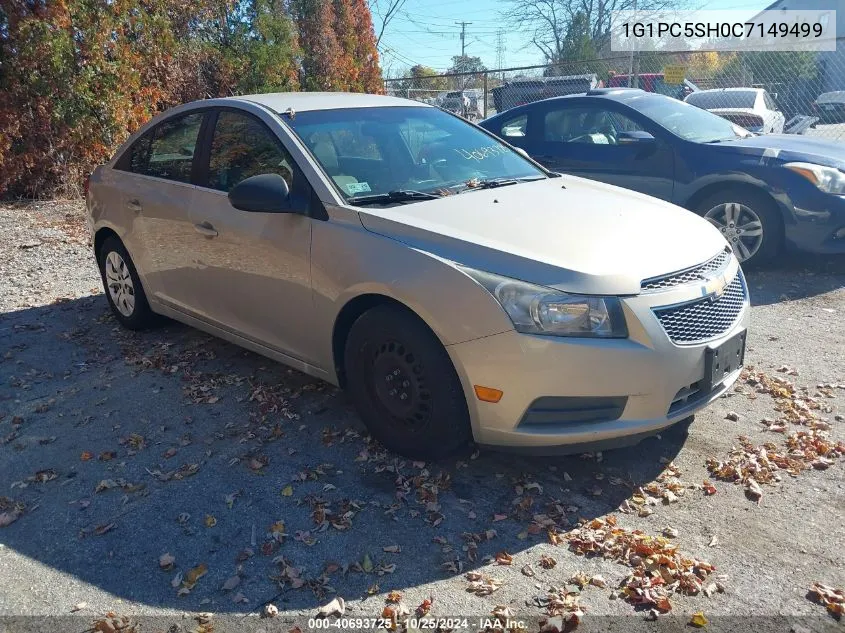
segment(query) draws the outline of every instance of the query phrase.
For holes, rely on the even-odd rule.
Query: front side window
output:
[[[551,142],[578,143],[610,145],[618,145],[619,132],[641,131],[642,127],[629,118],[619,113],[601,108],[574,107],[561,109],[551,110],[544,116],[544,140]]]
[[[260,174],[273,173],[281,175],[287,181],[289,189],[293,189],[293,164],[292,160],[277,138],[266,125],[251,115],[224,110],[218,113],[210,149],[208,180],[208,187],[227,192],[244,179]]]
[[[190,182],[198,136],[204,113],[196,113],[171,118],[161,123],[154,129],[145,173],[147,175],[185,183]]]
[[[476,127],[436,108],[405,106],[304,111],[285,121],[302,140],[326,173],[346,198],[387,193],[403,190],[432,193],[475,180],[545,178],[545,174],[523,157]],[[350,137],[340,142],[336,130],[346,130]],[[368,149],[350,155],[350,147]]]

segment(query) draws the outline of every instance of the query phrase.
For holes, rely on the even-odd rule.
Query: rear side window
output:
[[[252,176],[269,173],[279,174],[287,181],[289,189],[293,190],[293,161],[278,139],[264,123],[250,115],[226,110],[222,110],[218,114],[210,150],[208,181],[208,187],[226,192],[243,180]]]
[[[115,166],[115,168],[122,171],[126,171],[138,174],[143,174],[146,172],[152,133],[148,132],[134,142],[132,146],[122,155]]]
[[[146,170],[142,173],[147,175],[185,183],[190,183],[199,133],[203,118],[203,113],[195,113],[169,119],[161,123],[153,130]]]

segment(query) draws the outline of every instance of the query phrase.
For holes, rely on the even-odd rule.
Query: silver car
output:
[[[133,135],[109,162],[91,174],[87,201],[96,254],[109,303],[124,326],[140,330],[164,314],[347,389],[369,431],[389,448],[411,457],[428,458],[446,455],[472,440],[479,444],[547,452],[630,443],[688,417],[721,395],[737,379],[744,356],[749,299],[742,271],[721,234],[706,221],[669,203],[600,183],[551,173],[478,127],[437,108],[397,98],[369,95],[292,93],[247,96],[190,103],[161,114]]]

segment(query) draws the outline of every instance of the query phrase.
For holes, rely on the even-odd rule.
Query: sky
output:
[[[381,65],[386,76],[399,76],[412,65],[421,64],[442,72],[450,66],[452,56],[461,54],[460,27],[456,22],[471,22],[466,27],[466,55],[479,56],[486,67],[493,69],[498,67],[497,44],[501,36],[503,52],[501,58],[506,68],[544,63],[542,55],[530,41],[530,36],[519,32],[500,15],[510,6],[507,0],[406,0],[401,12],[390,22],[380,44]],[[712,0],[700,6],[709,10],[730,9],[748,11],[749,18],[770,4],[772,0]],[[378,14],[374,11],[373,18],[377,33],[380,25]]]

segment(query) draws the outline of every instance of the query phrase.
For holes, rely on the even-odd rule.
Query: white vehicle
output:
[[[774,99],[765,89],[757,88],[725,88],[698,91],[690,94],[685,98],[686,102],[711,112],[752,132],[759,133],[784,133],[785,117]]]

